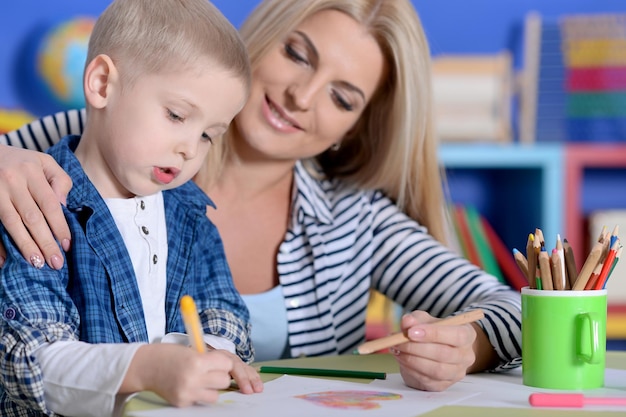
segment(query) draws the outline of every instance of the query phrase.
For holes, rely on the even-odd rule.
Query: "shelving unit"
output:
[[[588,224],[587,220],[590,213],[595,210],[612,209],[619,208],[626,209],[626,193],[623,188],[626,183],[626,145],[618,144],[568,144],[565,150],[565,205],[567,209],[565,213],[565,234],[573,245],[576,260],[584,259],[589,250]]]
[[[557,232],[570,241],[575,252],[575,258],[582,262],[589,250],[588,217],[592,211],[619,208],[626,209],[626,144],[574,143],[536,143],[532,145],[508,144],[472,144],[445,144],[440,147],[439,159],[446,172],[449,188],[449,196],[454,203],[474,206],[487,218],[509,248],[524,248],[528,234],[539,227],[544,231],[547,247],[554,247]],[[626,349],[626,306],[610,304],[607,327],[607,345],[609,349]]]
[[[563,148],[556,144],[536,144],[531,146],[515,144],[459,144],[446,144],[440,147],[439,155],[441,164],[445,167],[451,200],[455,203],[474,206],[493,226],[508,247],[524,249],[528,235],[538,227],[542,229],[550,245],[555,245],[557,233],[562,233],[564,221],[563,214],[564,189],[563,184]]]

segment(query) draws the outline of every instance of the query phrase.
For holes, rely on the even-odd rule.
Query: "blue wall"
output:
[[[514,53],[518,68],[520,64],[523,17],[530,10],[537,10],[548,19],[554,19],[561,14],[611,12],[626,12],[626,1],[622,0],[412,0],[420,14],[434,54],[451,53],[496,52],[507,48]],[[1,20],[0,33],[0,109],[24,107],[18,95],[16,64],[19,52],[29,34],[39,26],[82,15],[97,16],[108,4],[110,0],[91,0],[87,1],[67,0],[16,0],[4,2],[0,9]],[[248,12],[257,4],[258,0],[214,0],[215,5],[238,27]]]

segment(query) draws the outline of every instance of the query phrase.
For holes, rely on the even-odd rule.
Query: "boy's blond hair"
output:
[[[163,71],[176,71],[200,65],[215,64],[243,80],[248,91],[250,84],[250,68],[246,49],[237,31],[218,9],[207,0],[114,0],[98,18],[90,38],[86,64],[98,55],[103,54],[108,55],[119,69],[122,78],[128,87],[143,73],[157,73]]]

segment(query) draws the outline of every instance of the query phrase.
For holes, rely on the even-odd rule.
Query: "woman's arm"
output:
[[[23,257],[39,268],[46,262],[53,268],[61,268],[63,264],[63,257],[55,238],[66,251],[69,247],[71,237],[59,203],[65,203],[65,198],[71,187],[71,180],[47,154],[19,149],[19,147],[40,151],[46,149],[67,134],[81,134],[84,122],[84,111],[72,110],[37,120],[17,130],[0,136],[0,220],[15,241]],[[6,256],[5,248],[0,243],[0,267]]]

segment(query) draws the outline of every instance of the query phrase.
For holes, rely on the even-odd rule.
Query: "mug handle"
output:
[[[579,360],[592,364],[596,364],[600,362],[600,353],[599,328],[600,322],[598,313],[582,313],[577,316],[578,325],[576,353]],[[583,342],[583,332],[589,331],[589,344],[588,349],[584,349]]]

